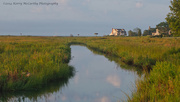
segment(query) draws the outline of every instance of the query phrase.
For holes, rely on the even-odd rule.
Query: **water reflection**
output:
[[[87,49],[86,47],[82,46],[71,46],[72,52],[73,60],[70,61],[70,65],[74,66],[76,69],[76,74],[74,78],[72,78],[68,86],[68,87],[69,88],[62,92],[65,96],[71,98],[62,102],[71,102],[73,99],[73,102],[117,102],[117,101],[122,99],[126,99],[126,95],[121,91],[123,91],[131,96],[131,92],[134,88],[132,87],[135,83],[136,78],[138,77],[137,72],[138,71],[132,68],[128,68],[130,66],[126,66],[127,68],[121,68],[121,66],[115,62],[120,60],[116,57],[116,58],[112,56],[110,60],[107,56],[105,57],[100,54],[93,51],[93,52]]]
[[[111,75],[106,78],[107,82],[108,82],[114,86],[115,87],[120,88],[120,77],[119,79],[118,75]]]
[[[103,97],[102,97],[98,99],[94,100],[97,102],[111,102],[109,98],[105,96]]]
[[[81,46],[71,46],[72,54],[71,52],[72,59],[69,64],[70,65],[74,67],[76,71],[75,76],[69,79],[58,81],[51,83],[42,89],[37,91],[20,92],[12,93],[4,93],[0,94],[0,100],[3,101],[23,101],[27,102],[34,101],[42,102],[46,101],[51,102],[102,102],[116,102],[122,99],[126,99],[126,95],[121,91],[123,91],[130,96],[131,96],[131,92],[133,89],[133,87],[131,87],[135,84],[135,80],[142,74],[137,69],[127,66],[124,64],[118,64],[122,62],[120,62],[119,58],[110,56],[102,56],[102,53],[97,52],[95,51],[91,51],[85,47]]]
[[[143,74],[143,70],[139,69],[141,68],[131,66],[126,64],[120,60],[120,58],[116,56],[105,54],[99,51],[93,50],[89,48],[87,49],[91,50],[94,54],[98,55],[102,55],[106,57],[109,61],[113,62],[117,63],[116,64],[115,68],[117,69],[118,68],[125,69],[126,71],[130,71],[137,72],[137,73],[139,76],[140,78]]]

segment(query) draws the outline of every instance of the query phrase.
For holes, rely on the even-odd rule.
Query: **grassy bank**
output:
[[[0,37],[0,90],[3,91],[25,90],[32,90],[40,88],[45,85],[50,81],[52,80],[68,78],[73,72],[73,68],[67,65],[70,59],[70,48],[65,39],[61,38],[55,39],[52,37]]]

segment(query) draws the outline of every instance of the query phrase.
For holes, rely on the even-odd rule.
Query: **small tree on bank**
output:
[[[70,34],[70,37],[73,37],[73,34]]]
[[[99,33],[95,33],[93,34],[97,36],[98,34]]]

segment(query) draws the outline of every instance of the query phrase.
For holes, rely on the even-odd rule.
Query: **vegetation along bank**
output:
[[[54,38],[48,37],[0,37],[0,90],[2,91],[6,91],[27,90],[36,90],[40,88],[43,86],[47,85],[48,82],[54,80],[62,80],[72,76],[73,72],[73,67],[67,65],[70,59],[70,48],[68,44],[66,43],[66,39],[60,38],[56,38],[56,41]]]

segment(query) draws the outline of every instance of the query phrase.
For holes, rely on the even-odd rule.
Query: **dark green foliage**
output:
[[[153,32],[156,32],[156,28],[151,28],[148,30],[144,30],[143,35],[143,36],[152,35]]]
[[[131,29],[130,31],[129,29],[128,34],[129,36],[133,36],[134,35]]]
[[[142,36],[142,34],[141,29],[138,29],[138,36]]]
[[[132,32],[131,30],[129,31],[128,32],[129,36],[141,36],[142,35],[141,30],[140,28],[135,28],[135,30],[134,28]]]
[[[153,68],[151,67],[156,64],[156,60],[153,59],[148,57],[149,56],[145,57],[139,56],[138,58],[134,63],[135,66],[140,67],[141,67],[145,70],[149,71]]]
[[[169,6],[171,11],[167,16],[166,19],[168,23],[170,28],[171,28],[171,33],[172,31],[173,36],[180,36],[180,11],[179,13],[180,9],[180,0],[172,0],[171,2],[171,6]]]
[[[157,25],[156,26],[157,28],[162,27],[169,28],[169,26],[167,22],[162,22]]]
[[[180,53],[180,48],[176,49],[174,48],[171,49],[173,50],[168,51],[168,54],[175,54]]]
[[[162,22],[157,25],[156,26],[159,31],[159,32],[161,35],[162,36],[169,36],[169,30],[170,30],[169,26],[167,22]]]

